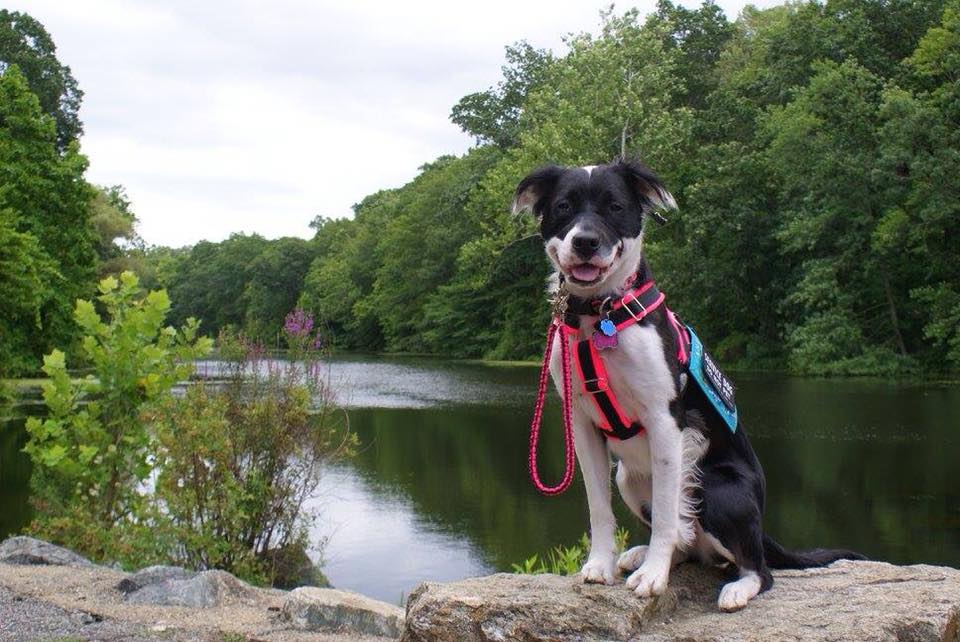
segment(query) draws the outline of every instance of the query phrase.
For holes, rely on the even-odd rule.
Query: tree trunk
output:
[[[891,322],[897,346],[902,356],[907,356],[907,350],[899,326],[898,316],[888,275],[884,272],[882,278]]]

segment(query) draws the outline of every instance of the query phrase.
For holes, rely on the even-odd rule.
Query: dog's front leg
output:
[[[681,461],[682,453],[682,439],[680,429],[668,411],[648,420],[647,426],[650,445],[652,476],[651,536],[650,543],[644,562],[627,580],[627,586],[643,597],[663,594],[667,586],[674,551],[681,542],[680,527],[680,495],[682,491]]]
[[[584,582],[615,584],[617,577],[615,547],[615,533],[616,523],[611,504],[611,467],[606,445],[599,432],[581,409],[574,404],[573,418],[576,454],[585,483],[590,521],[590,550],[588,558],[581,571]]]

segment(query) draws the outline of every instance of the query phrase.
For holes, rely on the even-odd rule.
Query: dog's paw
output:
[[[754,573],[745,574],[745,575],[736,581],[725,584],[721,590],[718,602],[718,606],[721,611],[730,612],[736,611],[745,607],[750,600],[758,594],[761,584],[759,576]]]
[[[646,557],[649,546],[641,545],[629,549],[620,555],[617,564],[619,570],[626,573],[635,571],[642,565]]]
[[[585,583],[601,583],[609,585],[616,583],[617,577],[616,569],[612,558],[591,557],[584,565],[581,570],[581,574],[582,578]]]
[[[648,557],[637,570],[630,575],[626,582],[627,587],[634,590],[639,597],[650,597],[663,594],[666,589],[669,578],[670,564],[657,563]]]

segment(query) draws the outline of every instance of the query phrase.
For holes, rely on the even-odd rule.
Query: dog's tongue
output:
[[[589,264],[581,264],[572,268],[572,276],[579,281],[588,282],[594,281],[599,275],[601,269],[597,266]]]

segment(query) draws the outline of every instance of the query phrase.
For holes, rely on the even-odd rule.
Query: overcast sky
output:
[[[102,185],[124,184],[139,218],[141,235],[148,243],[178,246],[204,239],[220,240],[235,232],[256,232],[271,238],[288,235],[311,236],[308,224],[316,215],[349,217],[351,205],[377,189],[402,185],[416,175],[418,167],[444,153],[462,154],[473,142],[448,120],[451,106],[465,94],[487,88],[499,80],[505,45],[521,40],[562,53],[564,34],[596,30],[600,8],[609,3],[572,0],[442,2],[349,0],[334,2],[287,0],[268,2],[223,1],[49,0],[11,0],[6,7],[31,14],[45,25],[58,47],[59,60],[70,67],[85,95],[80,114],[86,128],[81,147],[90,160],[89,180]],[[718,3],[732,19],[747,2],[722,0]],[[654,8],[655,0],[635,4],[644,14]],[[755,0],[757,7],[778,4],[778,0]],[[696,0],[681,0],[685,6],[698,6]]]

